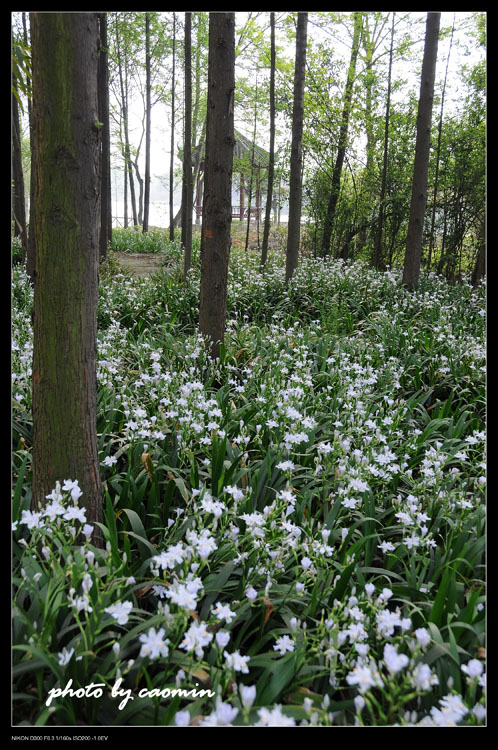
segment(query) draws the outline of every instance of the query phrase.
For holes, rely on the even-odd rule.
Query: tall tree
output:
[[[270,16],[270,85],[269,96],[270,118],[270,139],[268,169],[268,175],[266,207],[263,235],[260,268],[264,270],[267,260],[269,236],[271,217],[271,210],[273,198],[274,169],[275,157],[275,61],[276,57],[275,48],[275,13],[271,11]]]
[[[299,253],[302,191],[302,142],[304,111],[304,91],[306,60],[307,28],[308,13],[299,11],[298,16],[296,35],[296,44],[292,130],[289,195],[289,208],[286,265],[286,284],[290,281],[297,266]]]
[[[99,160],[100,136],[97,83],[99,30],[97,13],[31,12],[33,74],[34,204],[32,208],[36,251],[36,279],[34,297],[34,329],[32,402],[33,420],[33,503],[35,508],[43,506],[56,481],[78,480],[89,522],[102,521],[101,489],[96,424],[96,343],[97,321],[100,199]],[[100,533],[96,527],[93,540],[100,542]]]
[[[116,18],[115,30],[116,44],[116,53],[119,81],[121,101],[121,110],[124,140],[122,147],[124,162],[124,173],[125,184],[128,179],[129,184],[134,226],[138,225],[138,217],[137,212],[135,190],[132,167],[129,133],[128,108],[128,57],[126,45],[121,37],[122,33],[122,29],[125,25],[124,18],[121,24]],[[125,226],[127,226],[127,217],[125,212]]]
[[[373,263],[376,268],[381,268],[382,259],[382,242],[384,211],[384,203],[386,195],[387,174],[388,160],[389,130],[391,99],[391,94],[392,72],[394,41],[395,13],[393,12],[392,16],[391,37],[388,73],[388,80],[385,115],[384,122],[384,138],[383,165],[381,181],[381,188],[379,200],[379,212],[376,237],[374,252]]]
[[[231,238],[231,191],[234,144],[235,36],[235,12],[214,12],[209,14],[209,46],[208,91],[204,193],[201,235],[201,275],[199,317],[199,331],[210,341],[212,357],[220,355],[220,345],[224,337],[226,317],[226,291]]]
[[[112,219],[111,186],[110,145],[109,83],[108,68],[107,13],[99,13],[100,47],[98,75],[99,119],[102,128],[101,147],[101,217],[99,247],[100,251],[100,260],[107,259],[108,246],[112,239]]]
[[[174,202],[174,138],[175,116],[175,73],[176,51],[176,15],[173,11],[173,30],[172,53],[172,80],[171,103],[171,139],[170,158],[169,187],[169,216],[170,220],[169,235],[170,240],[173,241],[174,237],[174,222],[173,218]]]
[[[12,105],[11,109],[12,123],[12,173],[13,181],[12,210],[14,225],[14,236],[20,237],[22,246],[22,256],[25,260],[27,256],[27,234],[24,179],[22,165],[21,136],[18,101],[17,81],[14,73],[12,79]]]
[[[190,12],[185,12],[185,42],[184,46],[185,90],[185,125],[183,167],[183,175],[185,210],[185,216],[182,225],[182,233],[184,237],[184,279],[186,284],[191,265],[192,245],[192,220],[193,198],[192,155],[192,80],[191,29],[192,21]]]
[[[322,255],[328,254],[330,246],[334,216],[339,195],[342,169],[346,151],[354,81],[356,70],[356,63],[359,49],[362,23],[362,12],[355,12],[352,48],[345,89],[337,153],[331,184],[327,213],[325,219],[322,240]]]
[[[417,285],[420,271],[424,219],[427,200],[427,188],[430,147],[431,124],[440,19],[440,12],[428,12],[426,23],[426,30],[417,119],[417,129],[410,210],[402,283],[407,289],[412,289]]]
[[[436,151],[436,161],[433,194],[431,221],[431,226],[427,264],[428,269],[431,266],[432,256],[435,244],[435,227],[437,204],[437,198],[439,182],[439,175],[441,148],[442,132],[443,119],[445,95],[447,83],[449,64],[455,26],[455,21],[456,13],[454,13],[453,23],[452,28],[445,73],[441,98],[440,113],[438,128],[438,135]]]
[[[145,54],[146,70],[146,117],[145,140],[145,182],[144,195],[143,218],[143,232],[148,232],[149,226],[150,181],[150,159],[151,137],[151,62],[150,39],[150,16],[147,12],[145,15],[145,40],[146,50]]]

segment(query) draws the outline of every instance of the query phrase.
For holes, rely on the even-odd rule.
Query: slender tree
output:
[[[34,181],[30,178],[29,214],[27,244],[26,272],[34,283],[35,271],[35,256],[34,233],[32,230],[32,215],[31,208],[33,204],[33,197]],[[30,164],[30,174],[33,175],[33,149],[32,126],[32,102],[31,95],[28,95],[28,111],[29,133],[31,155]],[[23,38],[26,48],[30,42],[28,35],[26,13],[22,12]],[[31,84],[31,77],[27,76],[26,84],[29,91]]]
[[[258,99],[258,87],[257,74],[256,77],[254,112],[253,135],[252,141],[250,162],[251,166],[249,188],[248,198],[246,231],[245,246],[245,252],[248,252],[252,204],[253,188],[255,169],[255,149],[257,133],[257,121]]]
[[[354,12],[354,28],[351,55],[344,96],[337,154],[332,179],[327,213],[325,219],[322,240],[322,255],[327,255],[329,251],[334,217],[340,189],[341,175],[346,151],[354,81],[356,70],[356,64],[359,48],[362,23],[362,12]]]
[[[137,213],[135,189],[132,168],[131,153],[129,135],[128,112],[128,58],[126,46],[122,41],[120,37],[120,24],[116,23],[115,27],[116,37],[116,53],[120,88],[121,100],[121,108],[124,140],[123,147],[124,169],[125,173],[124,178],[129,181],[130,196],[131,200],[134,226],[138,225],[138,217]],[[127,218],[125,214],[125,227],[127,224]]]
[[[57,480],[77,480],[83,493],[81,501],[87,509],[87,517],[90,523],[103,520],[96,424],[96,344],[97,322],[100,200],[99,160],[100,136],[97,83],[99,27],[97,13],[31,12],[33,75],[33,136],[35,144],[33,226],[36,250],[36,278],[34,298],[34,336],[32,378],[33,448],[33,504],[36,509],[44,505]],[[99,529],[95,526],[94,541],[101,542]]]
[[[184,141],[183,174],[185,209],[185,219],[182,228],[184,235],[184,281],[187,282],[188,273],[191,267],[192,245],[192,220],[193,198],[192,155],[192,82],[191,37],[191,12],[185,12],[185,43],[184,47],[185,89],[185,132]]]
[[[436,151],[436,161],[434,182],[432,208],[430,237],[427,263],[427,267],[430,268],[435,244],[435,227],[437,203],[437,196],[439,184],[439,176],[442,132],[444,105],[448,74],[449,64],[455,26],[455,18],[456,14],[454,14],[450,42],[446,64],[445,74],[441,98],[440,113],[438,128],[438,135]]]
[[[220,345],[224,337],[226,314],[226,290],[231,239],[231,191],[234,145],[235,35],[235,14],[231,12],[214,12],[209,14],[209,52],[204,195],[201,235],[201,275],[199,317],[199,331],[210,341],[212,357],[220,355]]]
[[[174,222],[173,218],[174,204],[174,138],[175,116],[175,73],[176,51],[176,14],[173,12],[173,29],[172,52],[172,82],[171,105],[171,130],[170,153],[169,192],[169,214],[170,218],[169,237],[172,242],[174,238]]]
[[[146,104],[145,151],[145,178],[144,195],[143,218],[143,232],[148,232],[149,226],[150,181],[150,160],[151,138],[151,62],[150,39],[150,16],[147,12],[145,15],[145,42],[146,50],[145,54],[146,70]]]
[[[271,220],[271,210],[273,198],[274,169],[275,157],[275,64],[276,60],[275,45],[275,12],[270,12],[270,86],[269,95],[270,117],[270,137],[267,192],[265,218],[263,234],[260,269],[264,270],[267,260],[269,236]]]
[[[101,217],[99,247],[101,260],[107,259],[108,246],[112,239],[112,219],[111,186],[110,145],[109,83],[108,66],[107,14],[108,13],[99,13],[100,46],[98,74],[99,118],[102,127],[101,142]]]
[[[417,120],[417,129],[410,212],[402,281],[403,286],[412,289],[417,285],[420,271],[424,219],[427,200],[427,188],[430,147],[431,124],[440,19],[440,12],[429,12],[427,15],[425,40]]]
[[[16,95],[17,91],[17,83],[15,75],[13,73],[12,80],[13,87],[12,92],[12,105],[11,109],[12,121],[12,173],[13,181],[12,210],[14,225],[14,236],[20,237],[22,246],[22,256],[25,260],[27,256],[27,235],[24,180],[22,165],[21,136],[19,113],[18,100]]]
[[[392,16],[391,37],[388,73],[388,80],[385,115],[384,122],[384,136],[383,165],[381,181],[381,188],[379,202],[379,212],[373,262],[375,267],[380,268],[382,261],[382,242],[384,211],[384,204],[386,193],[388,158],[389,132],[391,99],[392,68],[393,60],[394,37],[395,19],[395,13],[393,12]]]
[[[292,130],[290,172],[288,229],[286,263],[286,284],[290,281],[297,266],[299,253],[302,191],[302,142],[304,111],[304,92],[306,57],[307,31],[308,13],[299,11],[298,16],[296,35],[296,44]]]

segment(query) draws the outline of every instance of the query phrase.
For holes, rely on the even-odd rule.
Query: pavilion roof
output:
[[[253,147],[253,142],[245,136],[240,131],[234,130],[235,141],[234,154],[237,158],[243,158],[246,154],[252,155]],[[254,162],[256,166],[263,167],[267,167],[269,162],[269,153],[261,147],[254,143]]]

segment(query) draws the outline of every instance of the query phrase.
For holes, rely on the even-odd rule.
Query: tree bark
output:
[[[112,220],[111,187],[110,146],[109,86],[108,79],[108,52],[107,29],[107,13],[99,13],[100,44],[98,77],[99,115],[102,130],[101,145],[101,215],[99,249],[101,262],[107,258],[109,244],[112,240]]]
[[[427,200],[427,187],[430,150],[431,122],[440,20],[440,12],[429,12],[427,15],[425,40],[417,121],[417,129],[411,203],[402,282],[403,286],[412,289],[417,285],[420,271],[424,219]]]
[[[150,44],[150,18],[149,13],[145,13],[145,32],[146,54],[146,117],[145,140],[145,178],[144,195],[143,218],[143,232],[148,232],[149,226],[150,181],[150,159],[151,137],[151,67]]]
[[[270,89],[269,93],[270,103],[270,137],[267,190],[265,220],[264,224],[262,246],[260,270],[264,270],[267,260],[269,236],[271,220],[271,213],[273,194],[275,151],[275,60],[276,56],[275,51],[275,13],[271,11],[270,16],[271,39],[270,43],[271,47],[270,52]]]
[[[46,504],[46,496],[55,486],[56,481],[78,480],[89,523],[103,520],[96,424],[96,352],[100,200],[99,157],[100,137],[97,83],[99,29],[97,13],[42,13],[31,13],[33,77],[33,135],[35,146],[33,223],[36,251],[36,278],[34,302],[34,335],[32,400],[33,420],[33,504],[36,509]],[[100,531],[95,527],[93,541],[101,544]]]
[[[486,226],[485,217],[483,217],[480,226],[480,230],[479,239],[480,241],[478,253],[471,280],[472,285],[476,286],[479,282],[486,274]]]
[[[174,223],[173,219],[174,203],[174,153],[175,99],[175,73],[176,41],[176,14],[173,12],[173,36],[172,59],[172,89],[171,112],[171,136],[170,147],[169,198],[169,213],[170,219],[169,238],[172,242],[174,239]]]
[[[442,92],[441,100],[440,115],[438,127],[438,135],[436,153],[436,162],[433,195],[433,200],[431,220],[431,226],[428,257],[427,262],[427,268],[430,269],[435,243],[435,224],[437,204],[437,196],[439,184],[439,173],[441,145],[444,104],[446,87],[448,74],[449,64],[455,25],[455,13],[454,17],[446,65],[445,75]]]
[[[134,226],[138,224],[134,183],[132,171],[128,124],[128,90],[126,50],[121,55],[121,47],[119,39],[119,24],[116,22],[116,48],[121,97],[121,107],[123,124],[124,142],[124,150],[123,152],[125,167],[124,181],[129,180],[130,196],[131,200]],[[125,216],[125,226],[127,226],[127,210]]]
[[[329,201],[322,239],[322,255],[328,255],[330,248],[333,222],[340,189],[341,174],[346,151],[353,87],[356,69],[356,63],[359,49],[362,20],[362,12],[354,12],[354,29],[350,63],[345,90],[337,155],[333,173]]]
[[[23,262],[27,257],[27,239],[26,218],[25,195],[24,180],[22,164],[21,135],[18,102],[14,90],[12,92],[12,174],[13,182],[12,211],[14,223],[14,236],[20,237],[22,246],[22,254]],[[17,82],[13,74],[13,87],[17,88]]]
[[[374,267],[378,268],[382,268],[382,239],[383,229],[384,203],[386,192],[388,157],[389,134],[391,91],[392,67],[393,57],[394,37],[395,13],[393,12],[392,16],[391,39],[389,59],[388,82],[385,116],[384,138],[383,165],[380,196],[379,203],[379,213],[373,263]]]
[[[209,51],[205,173],[203,211],[201,233],[201,276],[199,318],[199,332],[207,338],[211,348],[211,354],[215,359],[220,353],[220,345],[224,337],[226,313],[226,292],[230,247],[231,213],[231,187],[234,145],[235,33],[235,14],[231,12],[215,12],[209,14]]]
[[[302,171],[302,140],[304,109],[304,90],[306,57],[307,27],[308,13],[299,11],[296,35],[296,44],[293,115],[291,149],[288,229],[286,263],[286,284],[290,281],[297,266],[299,253],[302,189],[301,177]]]
[[[184,278],[185,284],[191,267],[192,245],[192,221],[193,199],[192,154],[192,72],[191,49],[191,12],[185,12],[185,47],[184,51],[185,67],[185,126],[183,172],[183,177],[185,188],[185,205],[184,240]]]

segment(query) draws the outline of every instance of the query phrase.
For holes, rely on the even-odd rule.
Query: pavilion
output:
[[[235,129],[234,164],[234,171],[239,177],[239,205],[232,204],[232,217],[241,220],[247,219],[250,211],[250,218],[258,221],[261,217],[261,171],[267,169],[269,164],[269,153]],[[199,167],[196,185],[196,197],[195,208],[197,225],[201,222],[204,178],[204,156]],[[255,182],[255,206],[245,206],[246,178],[246,169],[251,170],[251,164],[254,170],[253,175]]]

